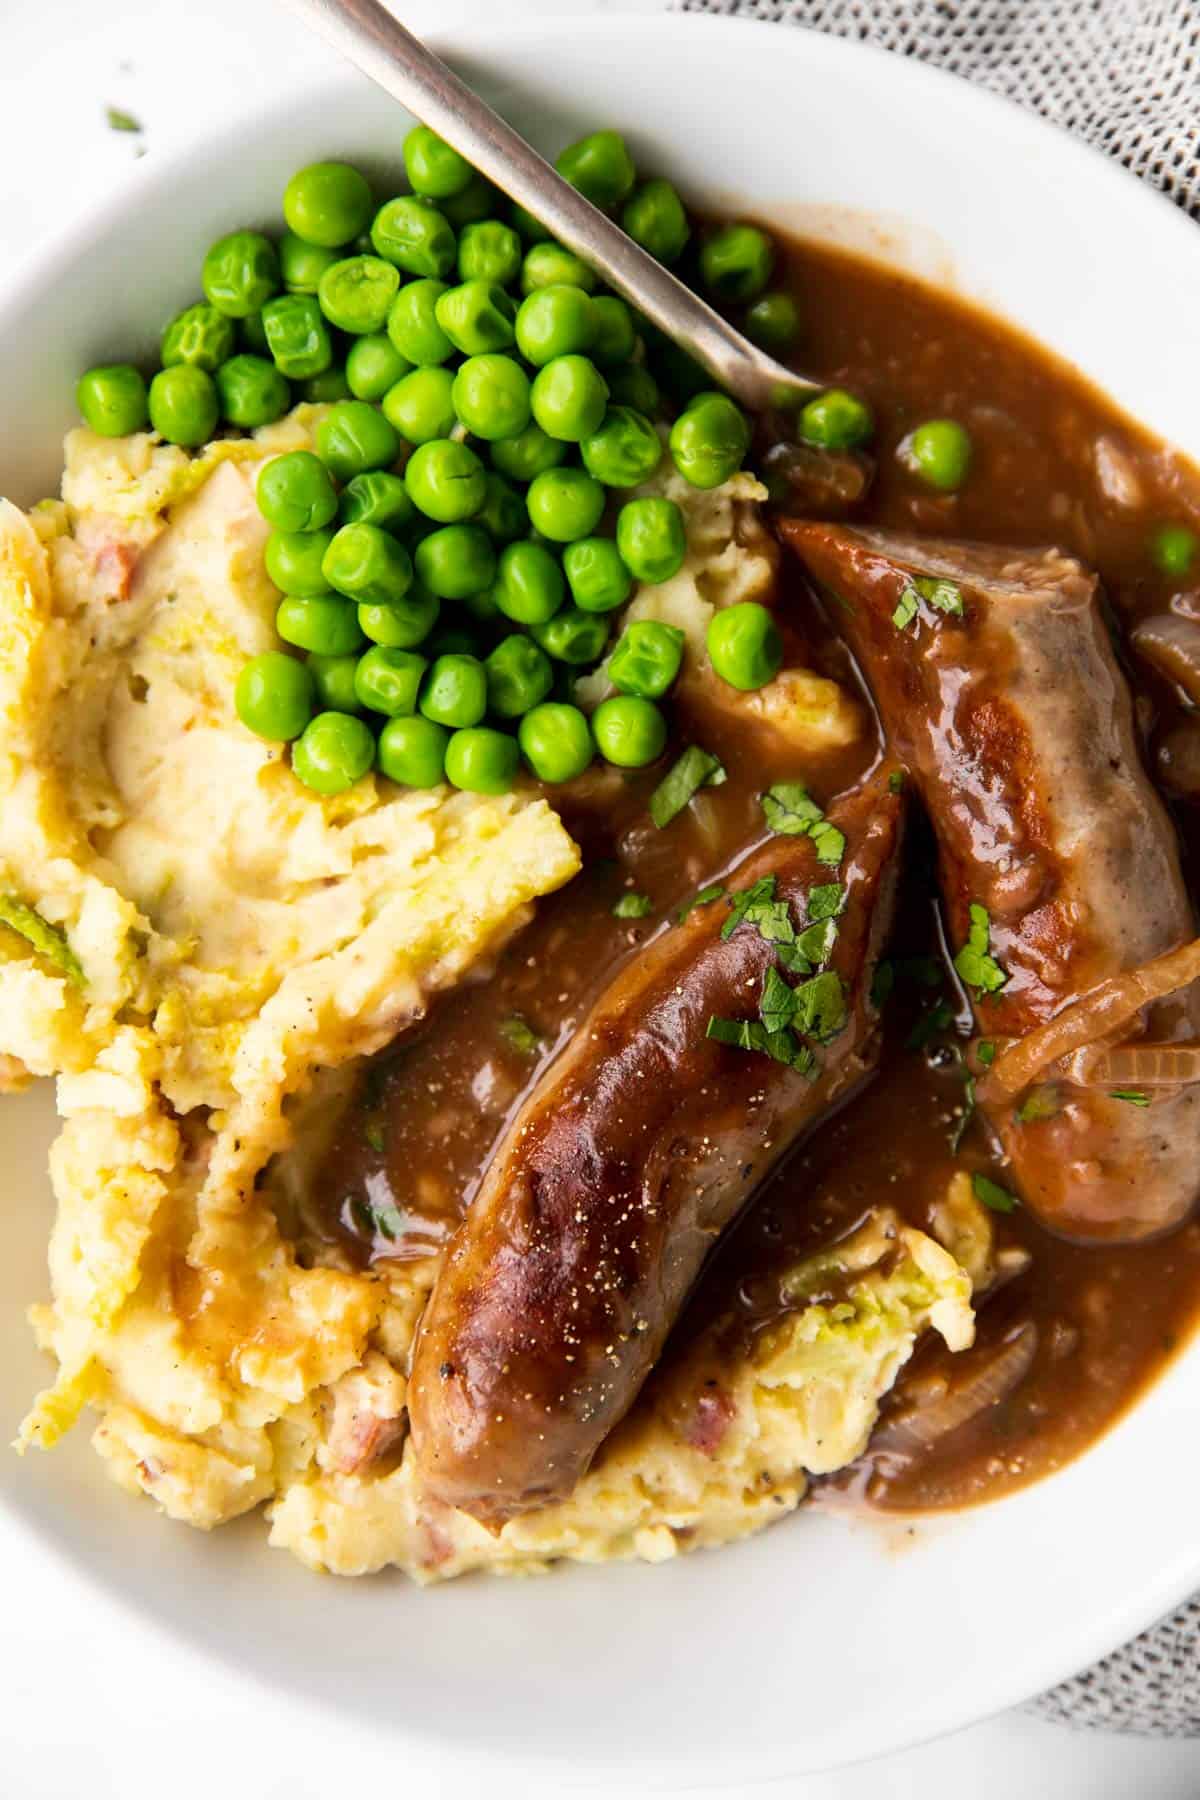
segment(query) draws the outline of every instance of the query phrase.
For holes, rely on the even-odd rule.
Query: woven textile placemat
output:
[[[1165,193],[1193,216],[1200,216],[1200,0],[680,0],[682,11],[746,17],[783,25],[806,27],[929,62],[1031,108],[1097,146]],[[1149,1735],[1200,1736],[1200,1600],[1199,1596],[1129,1645],[1030,1704],[1040,1716],[1062,1723]]]

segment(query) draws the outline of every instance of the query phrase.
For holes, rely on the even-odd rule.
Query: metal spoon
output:
[[[293,10],[348,59],[470,161],[478,171],[536,217],[554,237],[586,261],[614,289],[699,362],[721,384],[753,411],[797,406],[822,389],[761,352],[570,185],[553,167],[377,0],[289,0]]]

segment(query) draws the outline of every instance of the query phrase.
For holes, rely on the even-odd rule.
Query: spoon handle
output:
[[[561,175],[378,0],[288,0],[293,10],[343,55],[463,155],[488,179],[536,217],[557,239],[595,268],[612,288],[697,359],[715,379],[753,411],[797,402],[821,390],[748,343],[730,324],[632,240],[623,230],[573,188]]]

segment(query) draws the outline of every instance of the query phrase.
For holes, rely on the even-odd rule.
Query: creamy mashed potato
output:
[[[808,1474],[841,1466],[864,1446],[880,1398],[926,1328],[959,1347],[972,1337],[971,1277],[944,1247],[883,1214],[841,1250],[844,1299],[810,1303],[812,1266],[794,1271],[792,1310],[729,1365],[708,1345],[653,1386],[568,1502],[510,1524],[497,1536],[424,1500],[405,1438],[405,1359],[436,1264],[302,1267],[277,1221],[279,1184],[304,1163],[297,1123],[313,1116],[314,1081],[385,1044],[468,971],[482,972],[543,896],[575,874],[580,855],[551,807],[530,788],[502,798],[402,790],[371,776],[343,796],[322,799],[297,783],[282,752],[245,731],[232,709],[236,675],[247,658],[273,645],[277,594],[265,573],[253,478],[265,456],[308,444],[316,409],[302,408],[278,425],[191,457],[145,436],[109,441],[79,430],[68,437],[63,497],[26,515],[0,507],[0,1087],[54,1075],[63,1127],[50,1158],[58,1211],[50,1248],[51,1300],[32,1316],[58,1374],[21,1426],[20,1445],[52,1445],[88,1405],[100,1415],[93,1442],[116,1480],[185,1522],[209,1528],[267,1501],[273,1539],[314,1565],[354,1574],[394,1562],[422,1581],[476,1567],[537,1568],[556,1558],[660,1557],[745,1534],[798,1503]],[[634,599],[632,615],[673,618],[699,642],[712,607],[768,590],[773,556],[751,513],[761,490],[746,476],[704,495],[670,475],[662,484],[688,511],[689,560],[675,579]],[[798,670],[752,697],[805,746],[837,744],[857,729],[856,706],[833,684]]]

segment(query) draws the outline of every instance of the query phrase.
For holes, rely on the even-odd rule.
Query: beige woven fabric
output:
[[[1001,94],[1078,134],[1169,195],[1194,217],[1200,217],[1200,0],[682,0],[682,11],[741,16],[814,29],[928,61]],[[1134,1642],[1031,1704],[1042,1717],[1068,1724],[1144,1734],[1200,1737],[1200,1601],[1199,1597]]]

